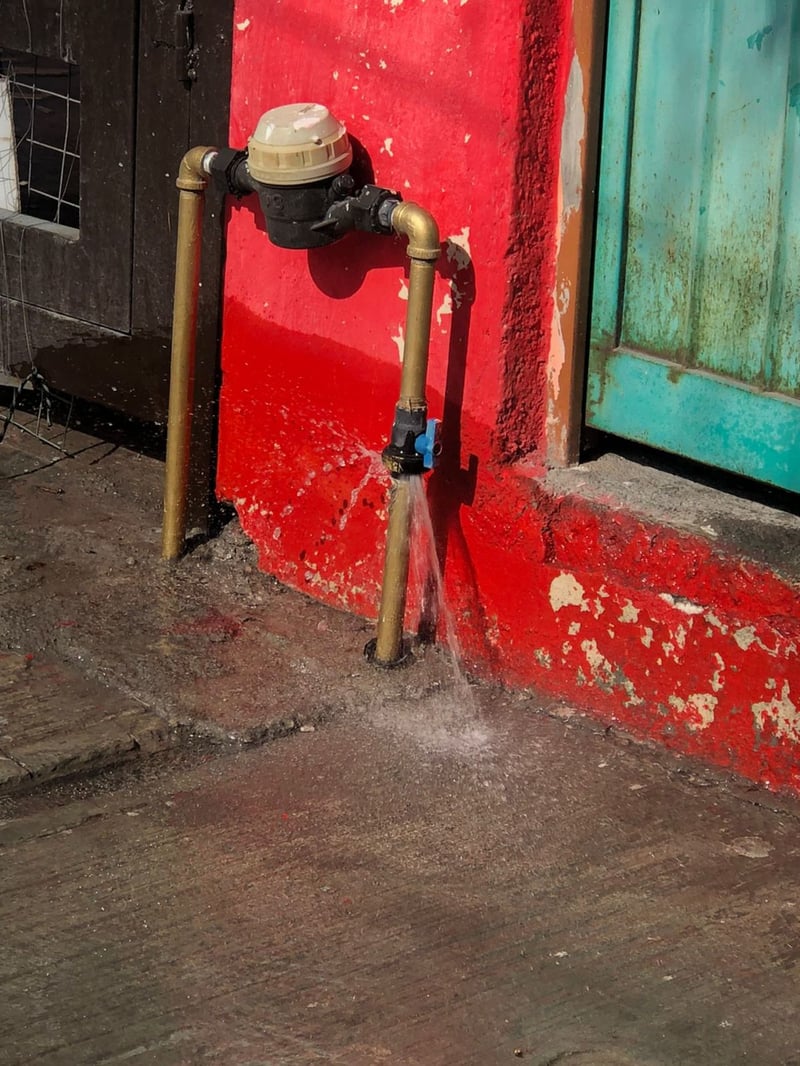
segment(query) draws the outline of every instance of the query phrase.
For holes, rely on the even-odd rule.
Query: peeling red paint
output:
[[[572,57],[569,1],[530,0],[500,5],[405,3],[334,9],[324,0],[285,0],[266,15],[238,0],[235,31],[232,143],[242,144],[263,109],[292,100],[319,99],[346,121],[374,164],[376,179],[429,206],[452,241],[437,280],[429,394],[432,415],[444,415],[444,455],[429,483],[429,498],[449,599],[455,604],[465,656],[474,671],[587,706],[603,719],[776,787],[800,788],[797,648],[800,634],[797,588],[703,539],[643,520],[618,505],[552,495],[542,479],[558,214],[558,176],[565,91]],[[219,495],[233,501],[245,529],[258,545],[262,566],[281,580],[332,604],[374,618],[378,599],[386,514],[386,484],[373,462],[388,433],[399,380],[398,349],[404,315],[405,254],[399,241],[357,237],[309,254],[270,247],[250,204],[232,208],[228,231],[218,483]],[[406,47],[409,26],[414,25],[414,55]]]

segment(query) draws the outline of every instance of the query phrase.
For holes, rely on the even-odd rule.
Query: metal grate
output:
[[[24,215],[78,229],[80,216],[79,193],[80,169],[80,79],[78,66],[61,61],[0,48],[0,91],[10,103],[14,145],[5,151],[15,151],[18,210]],[[0,166],[7,182],[11,168]]]

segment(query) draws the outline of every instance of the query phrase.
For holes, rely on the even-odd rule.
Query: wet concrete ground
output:
[[[371,627],[279,588],[257,571],[251,550],[233,525],[172,569],[157,561],[161,464],[87,436],[71,435],[73,457],[48,465],[48,447],[18,434],[0,445],[0,476],[7,517],[0,532],[2,694],[8,790],[0,799],[0,1062],[4,1064],[223,1063],[233,1066],[503,1064],[623,1066],[661,1064],[800,1066],[796,1013],[800,951],[800,807],[591,726],[572,708],[543,703],[534,696],[454,684],[447,660],[432,652],[410,670],[377,674],[359,656]],[[35,769],[26,763],[20,747],[39,731],[49,754]],[[168,723],[145,744],[130,744],[144,722]]]
[[[236,754],[185,752],[34,795],[5,799],[0,837],[3,871],[0,1030],[4,1064],[224,1063],[230,1066],[291,1066],[316,1063],[492,1066],[517,1061],[574,1066],[800,1064],[798,1027],[800,928],[798,808],[774,812],[707,782],[693,785],[661,758],[610,736],[546,716],[523,715],[510,697],[471,709],[442,698],[428,707],[364,706],[319,728]]]
[[[0,480],[7,520],[0,524],[0,585],[4,591],[0,623],[0,661],[0,760],[0,790],[25,786],[82,768],[76,749],[83,746],[85,769],[111,762],[135,738],[144,750],[152,748],[155,729],[130,725],[132,707],[166,722],[175,730],[233,743],[261,741],[328,718],[380,691],[386,699],[414,698],[447,682],[452,672],[437,653],[422,658],[414,671],[378,672],[363,660],[362,649],[373,633],[372,625],[285,589],[258,570],[255,551],[234,522],[173,566],[159,560],[163,463],[72,428],[67,435],[68,456],[13,426],[0,446]],[[58,675],[59,702],[49,713],[40,699],[38,731],[48,738],[48,759],[30,762],[19,740],[29,729],[32,703],[19,684],[20,667],[28,667],[26,685],[35,687],[35,675]],[[63,431],[53,427],[54,440],[61,442]],[[70,705],[82,708],[76,716],[67,712]]]

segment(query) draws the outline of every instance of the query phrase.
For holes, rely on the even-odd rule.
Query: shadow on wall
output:
[[[478,608],[480,602],[477,590],[477,581],[462,526],[460,513],[462,506],[471,507],[474,501],[479,461],[477,455],[469,454],[466,467],[461,466],[463,400],[466,375],[472,310],[477,290],[474,265],[466,250],[449,240],[445,245],[440,270],[449,283],[452,306],[451,328],[443,404],[441,460],[430,482],[428,495],[437,553],[442,573],[446,575],[449,549],[452,541],[460,555],[468,578],[470,598],[474,601],[473,608]],[[438,606],[435,591],[429,584],[424,596],[419,631],[420,639],[433,642],[436,635]]]

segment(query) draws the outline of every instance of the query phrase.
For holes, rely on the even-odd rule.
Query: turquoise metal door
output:
[[[603,127],[586,420],[593,427],[800,492],[800,0],[611,0]]]

